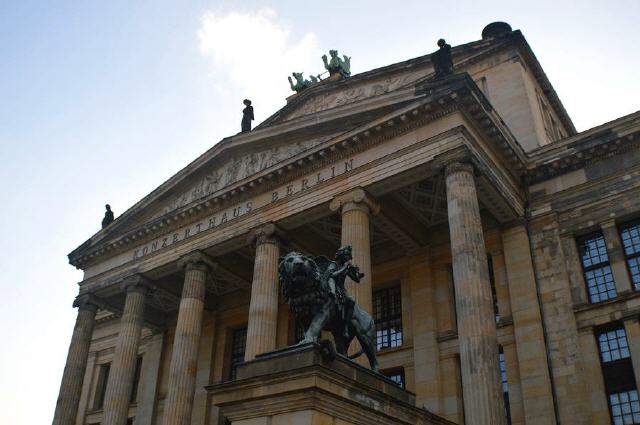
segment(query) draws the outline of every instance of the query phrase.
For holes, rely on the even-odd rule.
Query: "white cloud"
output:
[[[266,8],[251,12],[231,12],[224,14],[209,12],[204,14],[198,34],[200,52],[211,60],[214,82],[215,87],[223,88],[231,83],[240,89],[241,93],[237,93],[237,98],[249,97],[260,112],[258,117],[265,118],[284,105],[285,98],[291,94],[287,78],[293,71],[305,73],[305,78],[309,73],[318,74],[324,71],[320,57],[322,54],[318,48],[315,35],[308,32],[298,39],[293,39],[289,30],[281,21],[274,10]]]

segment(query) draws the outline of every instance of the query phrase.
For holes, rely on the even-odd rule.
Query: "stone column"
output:
[[[187,425],[191,423],[191,418],[195,388],[195,382],[200,339],[202,330],[203,315],[207,273],[210,262],[203,253],[196,251],[181,258],[179,264],[185,268],[185,277],[175,333],[170,367],[167,398],[165,403],[163,424],[168,425]]]
[[[61,384],[53,420],[53,425],[71,425],[75,423],[84,377],[95,319],[97,305],[91,301],[91,297],[87,295],[77,297],[73,306],[78,308],[78,313],[72,336]]]
[[[614,278],[616,288],[618,295],[630,292],[634,290],[631,280],[628,273],[623,248],[615,221],[614,219],[601,223],[601,227],[607,248],[610,264]]]
[[[120,329],[117,340],[114,357],[110,371],[105,395],[103,425],[126,425],[138,354],[138,350],[143,321],[146,296],[148,289],[147,280],[141,276],[137,275],[126,278],[123,285],[126,291],[126,298],[123,312],[120,322]]]
[[[347,279],[346,284],[348,292],[352,295],[358,305],[365,310],[372,314],[372,291],[371,260],[370,221],[370,214],[378,214],[380,207],[362,188],[357,188],[336,196],[329,205],[332,211],[341,211],[342,219],[341,246],[351,245],[353,249],[353,263],[359,267],[364,276],[359,284],[354,283]]]
[[[500,385],[500,376],[498,360],[498,342],[482,227],[472,165],[464,163],[452,163],[446,166],[446,186],[450,237],[456,299],[458,331],[466,425],[505,425],[504,405]]]
[[[252,239],[255,240],[256,248],[247,333],[245,360],[251,360],[258,354],[272,350],[276,348],[279,285],[278,268],[278,262],[280,250],[280,244],[276,226],[270,223],[257,229],[253,232]]]

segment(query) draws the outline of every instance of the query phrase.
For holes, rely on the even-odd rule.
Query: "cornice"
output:
[[[609,128],[596,133],[587,135],[582,139],[577,139],[569,143],[565,143],[563,147],[558,150],[555,156],[533,160],[526,177],[526,182],[532,185],[584,167],[596,162],[640,148],[640,126],[636,131],[628,134],[620,135],[615,129]]]

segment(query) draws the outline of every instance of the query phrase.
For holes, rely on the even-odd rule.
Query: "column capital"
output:
[[[356,209],[362,210],[368,214],[376,215],[380,210],[380,204],[362,188],[356,188],[335,196],[330,203],[330,209],[333,211],[341,210],[342,213]]]
[[[615,218],[610,218],[610,219],[600,222],[600,225],[602,229],[615,228],[617,225]]]
[[[151,285],[151,281],[142,275],[140,274],[135,274],[124,278],[122,283],[122,287],[127,293],[132,292],[138,292],[146,294],[146,293]]]
[[[83,294],[77,296],[74,300],[73,307],[78,308],[80,310],[85,310],[96,311],[100,304],[99,300],[95,299],[97,298],[91,294]]]
[[[475,169],[474,164],[467,160],[463,160],[455,159],[457,160],[452,160],[444,165],[444,170],[445,178],[454,173],[461,172],[468,172],[474,174]]]
[[[206,254],[199,250],[195,250],[183,256],[178,260],[178,265],[180,269],[184,268],[187,270],[197,269],[214,270],[216,266],[215,262]]]
[[[249,243],[259,245],[267,243],[272,244],[279,246],[285,241],[285,232],[274,223],[267,223],[252,230],[249,239]]]

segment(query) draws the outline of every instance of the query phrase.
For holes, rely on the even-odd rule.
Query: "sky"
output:
[[[57,1],[0,0],[0,196],[3,201],[0,211],[0,334],[0,424],[23,425],[47,424],[51,422],[76,313],[72,306],[83,273],[68,264],[67,254],[99,230],[105,203],[110,203],[117,216],[220,140],[239,131],[244,98],[252,99],[257,124],[284,105],[290,90],[286,77],[293,71],[318,74],[323,71],[320,56],[332,48],[352,57],[353,74],[436,51],[436,39],[443,37],[452,45],[478,40],[484,25],[501,19],[522,30],[579,131],[587,129],[640,109],[639,1],[441,1],[326,1],[322,2],[204,1]]]

